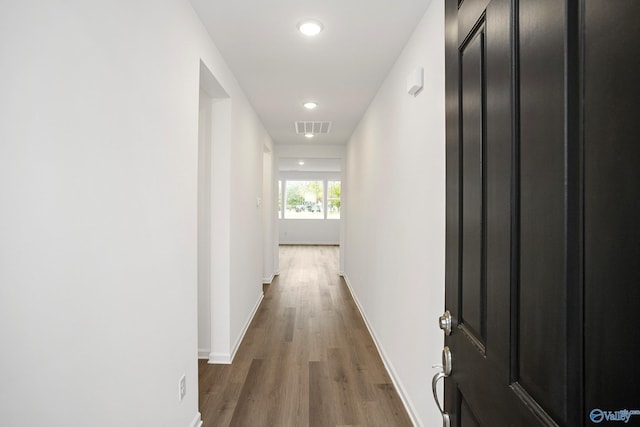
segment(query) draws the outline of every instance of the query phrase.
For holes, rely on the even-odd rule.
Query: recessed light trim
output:
[[[303,104],[303,105],[306,109],[311,110],[315,109],[319,106],[318,105],[316,102],[312,101],[308,101]]]
[[[312,37],[317,35],[323,30],[323,26],[320,22],[313,20],[304,20],[299,23],[297,27],[300,32],[308,37]]]
[[[301,160],[297,163],[301,166],[302,166],[306,163],[305,162]]]

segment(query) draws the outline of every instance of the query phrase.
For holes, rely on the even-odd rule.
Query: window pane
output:
[[[340,219],[341,181],[327,181],[327,219]]]
[[[286,181],[285,188],[286,206],[285,217],[292,219],[323,219],[323,185],[322,181]]]

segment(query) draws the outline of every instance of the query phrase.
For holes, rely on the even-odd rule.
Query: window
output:
[[[324,204],[323,181],[317,181],[285,181],[285,195],[286,199],[285,214],[285,218],[296,219],[324,219]]]
[[[327,181],[327,219],[340,219],[341,188],[341,181]]]
[[[310,180],[291,180],[283,179],[278,182],[278,219],[341,219],[341,180],[335,180],[320,179]]]

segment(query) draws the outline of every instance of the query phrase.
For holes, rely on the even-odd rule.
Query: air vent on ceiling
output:
[[[296,121],[295,124],[296,132],[299,134],[325,134],[330,132],[331,126],[331,121]]]

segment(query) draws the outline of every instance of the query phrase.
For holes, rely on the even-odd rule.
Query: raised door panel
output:
[[[519,5],[519,164],[519,200],[520,208],[518,273],[517,361],[514,374],[519,385],[555,419],[561,421],[566,420],[567,321],[566,316],[565,199],[565,155],[564,110],[565,106],[564,75],[564,0],[541,0],[533,2],[521,1]]]
[[[484,265],[485,255],[485,214],[484,149],[485,145],[484,70],[485,38],[484,25],[480,24],[460,51],[461,75],[461,109],[462,147],[461,157],[462,209],[461,239],[462,249],[461,281],[459,293],[461,297],[458,318],[460,326],[465,328],[467,333],[484,349],[486,334],[486,289]]]

